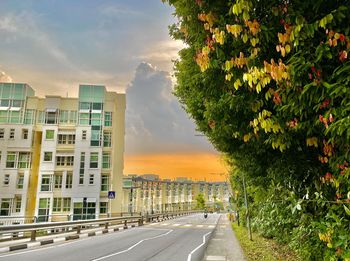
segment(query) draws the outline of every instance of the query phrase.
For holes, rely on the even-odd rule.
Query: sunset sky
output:
[[[159,0],[74,0],[0,0],[0,80],[29,83],[36,91],[36,95],[41,96],[46,95],[77,96],[79,83],[104,84],[109,91],[125,92],[127,96],[126,129],[125,162],[124,174],[155,173],[164,178],[170,178],[187,176],[199,180],[223,180],[226,170],[218,154],[204,137],[196,136],[195,125],[189,118],[173,95],[172,60],[177,58],[177,52],[183,47],[182,43],[172,40],[168,34],[168,26],[176,21],[172,15],[173,10]]]

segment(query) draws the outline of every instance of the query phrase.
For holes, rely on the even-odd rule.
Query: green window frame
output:
[[[105,112],[104,115],[104,126],[108,127],[111,126],[112,126],[112,112]]]
[[[108,210],[108,202],[100,202],[100,214],[106,214]]]
[[[104,152],[102,158],[102,168],[105,169],[109,169],[111,164],[111,154],[108,152]]]
[[[97,152],[91,152],[90,155],[90,168],[93,169],[98,168],[98,159],[99,153]]]
[[[6,163],[6,168],[16,168],[17,154],[16,152],[7,152]]]
[[[48,140],[53,140],[55,135],[55,130],[46,130],[45,133],[45,139]]]
[[[109,185],[109,175],[101,175],[101,191],[104,192],[108,191]]]
[[[61,212],[62,210],[62,198],[53,198],[53,206],[52,211],[55,212]]]
[[[53,157],[53,153],[51,152],[44,152],[44,156],[43,161],[46,162],[52,162]]]

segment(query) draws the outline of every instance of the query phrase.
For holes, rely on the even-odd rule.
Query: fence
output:
[[[89,229],[99,227],[104,227],[104,230],[108,230],[109,227],[113,225],[118,225],[122,224],[124,228],[127,228],[128,224],[137,224],[141,227],[146,222],[151,222],[156,219],[158,221],[182,215],[186,215],[198,212],[196,211],[185,211],[181,212],[168,212],[142,216],[142,215],[124,216],[105,218],[84,220],[51,222],[33,223],[36,219],[23,217],[26,220],[33,221],[33,222],[25,224],[4,225],[0,227],[0,241],[4,241],[28,238],[30,237],[31,241],[35,241],[38,235],[44,235],[71,232],[79,234],[85,229]]]

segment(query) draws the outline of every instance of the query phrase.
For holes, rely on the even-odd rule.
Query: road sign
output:
[[[115,199],[115,191],[109,191],[108,194],[108,198],[111,199]]]

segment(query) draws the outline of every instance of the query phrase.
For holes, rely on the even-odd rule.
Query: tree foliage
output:
[[[264,220],[278,231],[296,240],[304,240],[316,256],[329,260],[350,258],[350,180],[350,170],[348,166],[350,146],[350,62],[348,56],[350,49],[350,3],[346,0],[327,1],[323,0],[308,1],[254,0],[218,1],[200,0],[167,0],[175,9],[178,23],[170,27],[170,35],[187,43],[187,47],[180,51],[180,59],[174,63],[177,82],[175,93],[186,110],[194,119],[200,131],[206,135],[218,150],[226,154],[234,168],[233,175],[245,174],[253,194],[252,200],[261,203],[255,216],[256,220]],[[291,219],[289,225],[266,218],[273,209],[284,221],[288,212]],[[281,233],[272,233],[274,237],[281,237]],[[261,226],[260,231],[266,231],[266,227]],[[310,259],[314,257],[299,253]]]
[[[201,209],[201,210],[205,209],[205,200],[203,194],[199,193],[196,197],[195,199],[196,201],[196,207],[197,209]]]

